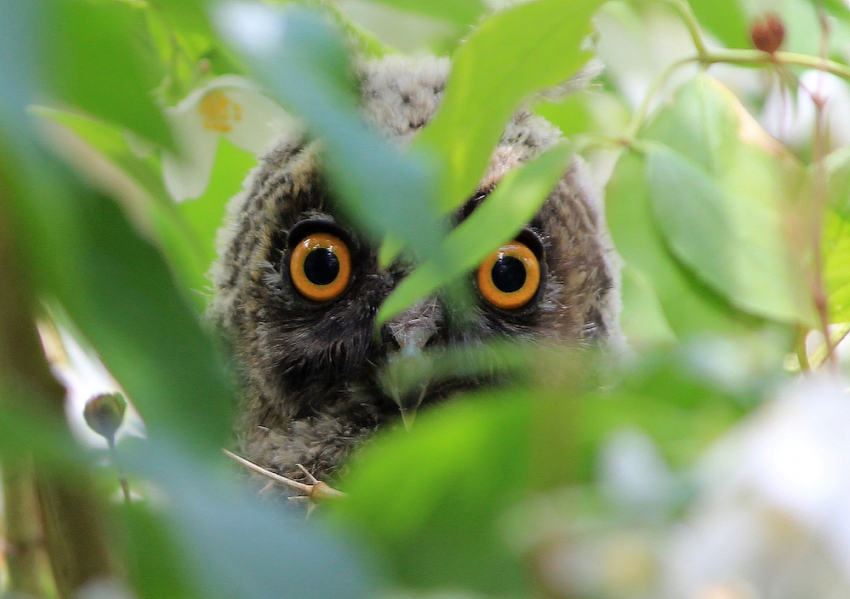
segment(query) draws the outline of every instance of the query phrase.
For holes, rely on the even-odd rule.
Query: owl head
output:
[[[376,331],[376,315],[381,304],[415,265],[402,256],[386,268],[379,265],[378,248],[341,211],[323,175],[321,145],[295,132],[277,143],[248,178],[243,192],[232,200],[219,240],[219,258],[212,271],[215,295],[209,312],[231,345],[243,385],[244,404],[240,432],[243,453],[261,465],[289,476],[297,475],[298,462],[320,477],[338,469],[352,448],[385,423],[399,419],[401,410],[441,401],[457,391],[491,382],[477,376],[423,383],[408,397],[398,397],[381,377],[388,363],[399,356],[507,339],[588,345],[620,343],[617,258],[608,237],[601,205],[588,187],[581,162],[575,159],[531,222],[513,240],[496,251],[467,279],[475,304],[460,317],[440,294],[421,300]],[[358,72],[365,116],[381,134],[403,146],[433,117],[439,107],[449,68],[448,60],[389,58],[361,65]],[[471,214],[510,170],[540,154],[559,140],[560,133],[544,119],[520,109],[507,126],[476,192],[450,218],[455,225]]]

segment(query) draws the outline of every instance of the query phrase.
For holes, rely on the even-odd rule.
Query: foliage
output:
[[[820,550],[838,561],[850,543],[834,505],[847,488],[845,436],[834,429],[847,412],[833,388],[791,386],[802,371],[841,371],[835,346],[850,319],[850,136],[845,115],[850,104],[850,11],[839,1],[787,0],[775,8],[786,39],[776,53],[749,48],[748,24],[763,16],[755,2],[534,0],[496,9],[475,0],[293,3],[197,0],[0,0],[0,429],[7,555],[0,591],[66,598],[97,577],[109,577],[138,597],[353,597],[449,591],[477,596],[629,597],[650,596],[744,596],[737,583],[765,589],[757,564],[794,564],[789,585],[804,596],[847,594],[850,573],[808,557]],[[380,309],[379,324],[427,293],[453,286],[487,254],[516,233],[541,204],[574,152],[584,156],[605,196],[609,229],[623,261],[623,325],[632,348],[621,357],[538,347],[489,348],[522,377],[509,388],[457,399],[418,417],[412,431],[389,429],[362,451],[335,484],[349,495],[307,520],[247,493],[219,449],[229,445],[234,408],[231,375],[202,318],[216,229],[256,156],[285,127],[301,126],[324,143],[331,186],[352,216],[390,252],[408,251],[420,264]],[[351,58],[394,52],[380,35],[406,21],[428,32],[414,51],[449,53],[454,64],[441,110],[408,150],[401,153],[369,128],[359,114]],[[37,321],[49,353],[52,327],[71,332],[101,360],[145,421],[145,440],[120,434],[106,467],[101,453],[72,440],[64,424],[62,399],[37,342]],[[529,105],[562,129],[570,139],[508,176],[468,220],[450,232],[442,218],[474,188],[511,113]],[[564,98],[552,91],[597,55],[607,66],[597,81]],[[482,366],[470,355],[435,358],[433,377]],[[43,535],[48,540],[30,557],[19,550]],[[717,561],[711,541],[724,542],[730,559]],[[808,543],[795,559],[782,551],[802,539]],[[131,490],[124,503],[110,500],[120,486]],[[791,522],[782,538],[774,513]]]

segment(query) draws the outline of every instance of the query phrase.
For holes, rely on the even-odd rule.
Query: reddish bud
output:
[[[750,28],[750,38],[755,48],[771,54],[775,53],[782,45],[785,37],[785,28],[779,16],[775,14],[768,14],[760,19],[753,22]]]

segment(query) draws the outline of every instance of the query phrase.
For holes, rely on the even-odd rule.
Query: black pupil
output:
[[[521,289],[525,283],[526,279],[526,270],[522,261],[516,257],[510,256],[503,256],[497,260],[492,269],[491,274],[494,285],[501,291],[505,293],[512,293]]]
[[[308,280],[315,285],[327,285],[333,282],[337,277],[340,270],[339,260],[333,251],[328,248],[316,248],[307,255],[304,261],[304,272]]]

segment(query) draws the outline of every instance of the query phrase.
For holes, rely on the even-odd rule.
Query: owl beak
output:
[[[426,394],[428,386],[429,374],[432,369],[431,359],[422,351],[437,330],[438,312],[436,302],[432,299],[419,302],[389,322],[387,326],[399,349],[389,358],[384,379],[384,387],[399,407],[404,425],[409,431],[412,426],[416,413]]]

